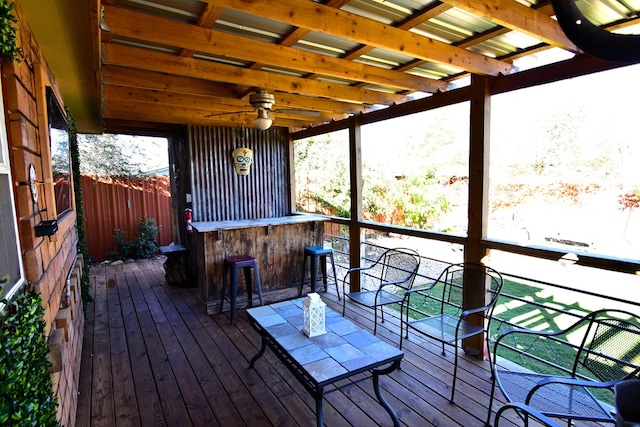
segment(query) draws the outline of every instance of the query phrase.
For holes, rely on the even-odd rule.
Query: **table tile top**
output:
[[[384,342],[370,332],[361,328],[327,307],[325,314],[326,334],[310,338],[302,333],[303,323],[303,315],[302,302],[304,298],[248,309],[248,315],[262,328],[304,369],[319,383],[356,371],[374,367],[402,356],[403,352],[395,347]]]

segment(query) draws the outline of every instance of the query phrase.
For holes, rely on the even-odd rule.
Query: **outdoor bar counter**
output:
[[[195,250],[198,285],[201,301],[209,315],[219,312],[223,273],[223,262],[226,256],[248,255],[256,258],[262,286],[262,290],[265,303],[287,299],[297,296],[301,277],[304,247],[323,244],[324,222],[328,219],[319,215],[302,214],[281,217],[246,220],[206,222],[194,222],[192,225],[195,232],[196,246]],[[244,275],[240,273],[237,301],[238,307],[246,306],[247,298]],[[258,296],[253,292],[255,303]],[[227,288],[227,299],[230,292]],[[223,306],[228,309],[229,304]]]

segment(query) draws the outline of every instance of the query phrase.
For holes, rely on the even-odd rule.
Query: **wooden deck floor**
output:
[[[198,303],[197,290],[171,287],[165,284],[162,259],[91,269],[92,292],[96,301],[88,306],[80,380],[77,426],[250,426],[315,426],[315,401],[269,350],[258,361],[254,370],[248,368],[249,361],[259,348],[259,337],[249,324],[244,309],[237,310],[235,326],[230,324],[228,313],[208,317]],[[382,393],[396,411],[404,426],[484,426],[490,387],[487,362],[463,356],[455,405],[448,402],[453,356],[442,357],[436,344],[418,346],[415,338],[406,344],[402,369],[380,379]],[[369,380],[342,388],[325,396],[324,416],[326,426],[363,426],[392,425],[389,416],[378,403]],[[372,331],[373,313],[349,305],[347,317]],[[379,330],[379,336],[397,345],[398,321],[386,321]],[[335,294],[331,289],[323,297],[335,311],[339,308]]]

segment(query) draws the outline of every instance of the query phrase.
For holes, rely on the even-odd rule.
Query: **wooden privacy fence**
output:
[[[127,178],[100,178],[83,175],[81,179],[81,184],[84,208],[88,253],[93,262],[107,259],[107,254],[116,249],[113,237],[115,228],[126,231],[126,240],[133,241],[138,232],[138,227],[141,217],[154,218],[159,229],[158,240],[159,245],[169,245],[173,239],[171,215],[171,198],[169,176],[157,176],[131,179]]]

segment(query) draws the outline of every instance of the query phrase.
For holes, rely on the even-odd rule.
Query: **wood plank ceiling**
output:
[[[284,126],[296,130],[405,102],[456,87],[471,73],[490,76],[514,73],[547,56],[553,61],[570,58],[580,52],[566,37],[555,20],[550,3],[521,0],[328,0],[321,2],[306,0],[101,0],[108,31],[101,31],[97,36],[101,46],[101,95],[105,129],[122,127],[122,123],[145,124],[161,123],[236,126],[252,126],[257,114],[248,97],[260,89],[274,95],[274,126]],[[636,26],[640,0],[579,0],[579,5],[590,21],[609,29],[632,31]]]

